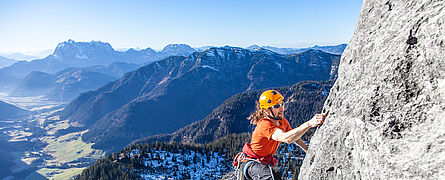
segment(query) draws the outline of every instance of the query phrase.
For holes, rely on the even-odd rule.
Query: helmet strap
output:
[[[280,120],[283,118],[277,118],[274,113],[272,109],[270,108],[272,107],[267,108],[269,109],[272,115],[272,118],[271,116],[267,116],[270,118],[276,120]]]

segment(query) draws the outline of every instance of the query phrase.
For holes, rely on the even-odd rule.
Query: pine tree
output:
[[[209,155],[206,156],[207,163],[209,163],[210,162],[211,156]]]

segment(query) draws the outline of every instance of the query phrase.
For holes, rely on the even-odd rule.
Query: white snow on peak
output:
[[[75,58],[80,59],[88,59],[88,57],[84,54],[80,56],[79,54],[76,54]]]
[[[225,53],[226,55],[225,51],[221,50],[222,49],[217,49],[217,50],[218,55],[222,58],[225,58]]]
[[[211,57],[215,57],[217,55],[224,59],[226,55],[225,49],[210,49],[206,52],[206,56]]]
[[[211,57],[215,57],[215,53],[214,55],[213,51],[207,51],[206,54],[206,56]]]

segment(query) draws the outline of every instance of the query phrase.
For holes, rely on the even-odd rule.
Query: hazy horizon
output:
[[[26,0],[22,1],[0,1],[0,25],[5,28],[0,28],[0,53],[22,53],[54,49],[58,43],[72,39],[77,42],[101,41],[110,43],[114,49],[138,48],[143,49],[149,47],[158,51],[168,44],[187,44],[193,47],[212,46],[228,46],[245,47],[252,45],[294,48],[310,47],[316,45],[332,45],[348,43],[355,29],[355,25],[359,15],[362,1],[348,0],[334,2],[325,0],[317,1],[293,1],[289,0],[277,1],[213,1],[196,0],[192,1],[168,0],[155,0],[145,1],[141,0],[125,1],[64,1],[42,0],[34,1]]]
[[[15,55],[19,54],[27,56],[34,56],[38,58],[43,58],[51,54],[52,54],[56,47],[52,48],[54,49],[37,50],[33,51],[17,52],[1,52],[0,50],[0,56],[8,56]],[[320,46],[334,46],[343,44],[347,44],[347,42],[343,42],[345,43],[331,44],[326,45],[324,44],[315,44],[311,46],[299,47],[283,47],[267,45],[262,45],[254,44],[246,46],[240,48],[246,48],[253,45],[264,46],[268,46],[280,48],[297,48],[295,49],[302,48],[309,48],[315,46],[315,45]],[[150,48],[156,51],[160,51],[163,49],[156,49],[149,47],[142,48],[138,47],[120,48],[116,48],[111,44],[110,44],[113,48],[114,50],[119,51],[125,51],[132,48],[136,50],[140,50],[148,48]],[[191,47],[196,49],[206,47],[208,47],[206,46],[195,47],[191,46]],[[232,46],[228,44],[227,45],[219,46],[213,46],[214,47]],[[77,41],[73,40],[73,41],[78,42],[85,42],[83,41]],[[233,46],[231,47],[240,47],[238,46]],[[211,44],[207,46],[212,46]],[[100,41],[103,42],[107,42],[105,41]],[[92,41],[88,41],[86,42],[90,42]],[[96,40],[91,40],[94,41]]]

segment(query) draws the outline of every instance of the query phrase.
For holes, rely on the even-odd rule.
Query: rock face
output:
[[[445,27],[444,1],[432,0],[405,1],[399,0],[380,1],[374,0],[364,0],[360,16],[354,36],[342,56],[337,80],[324,106],[324,111],[330,112],[324,124],[319,128],[312,139],[308,153],[301,168],[299,179],[445,179],[445,173]]]

